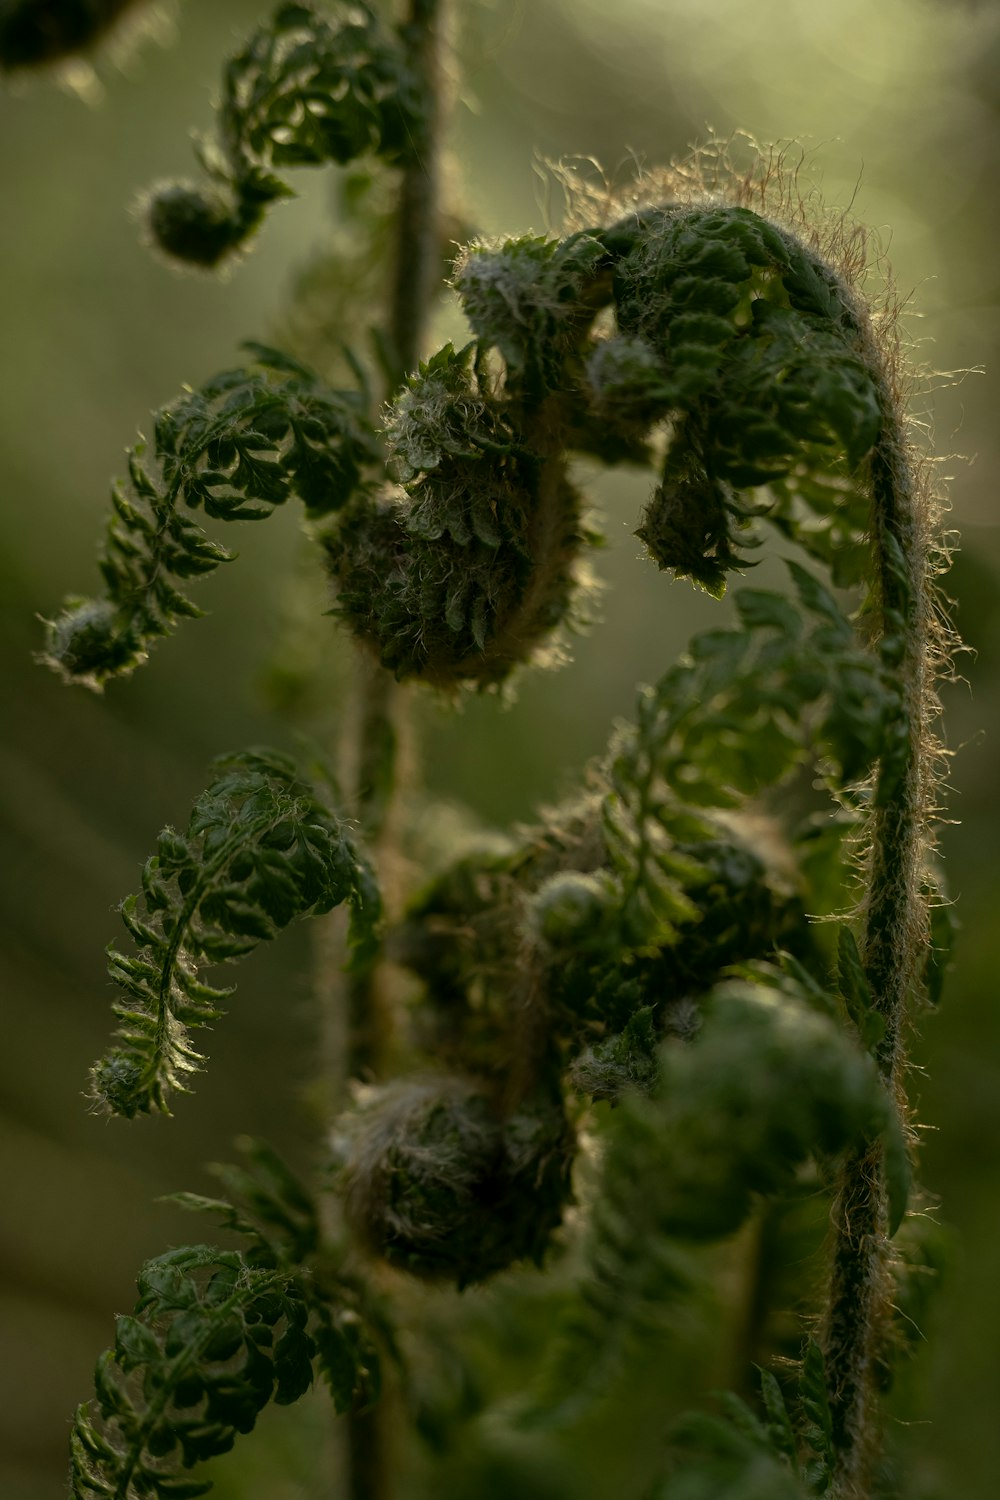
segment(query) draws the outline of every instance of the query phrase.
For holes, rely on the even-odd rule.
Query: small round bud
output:
[[[686,464],[682,458],[657,487],[635,534],[641,540],[660,569],[673,571],[678,577],[688,577],[714,597],[721,597],[725,591],[727,573],[741,566],[741,559],[734,549],[732,527],[738,521],[730,490],[694,463]]]
[[[604,947],[615,932],[620,901],[613,879],[605,870],[589,873],[567,871],[552,876],[541,885],[532,899],[530,909],[532,920],[540,937],[552,947],[565,947],[577,950]]]
[[[452,1280],[460,1287],[484,1280],[518,1260],[529,1257],[539,1262],[569,1194],[572,1135],[560,1107],[525,1110],[504,1121],[492,1101],[476,1084],[461,1079],[438,1079],[390,1086],[378,1091],[357,1118],[347,1123],[348,1139],[343,1154],[342,1186],[347,1217],[361,1238],[390,1262],[426,1279]]]
[[[134,666],[141,657],[130,630],[122,628],[116,607],[109,600],[81,600],[73,603],[53,621],[46,622],[46,648],[40,659],[68,680],[99,688],[105,678]]]
[[[139,1112],[149,1108],[148,1093],[142,1081],[141,1070],[130,1055],[122,1049],[113,1049],[95,1064],[91,1074],[91,1094],[99,1106],[113,1114],[131,1119]]]
[[[158,189],[145,206],[146,222],[153,240],[165,253],[176,259],[208,269],[213,268],[236,249],[244,235],[243,225],[234,214],[231,202],[221,192],[184,183],[173,183]]]

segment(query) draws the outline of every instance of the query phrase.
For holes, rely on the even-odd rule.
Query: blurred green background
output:
[[[241,338],[274,336],[293,274],[327,235],[334,192],[329,175],[300,175],[301,197],[275,213],[251,256],[226,280],[173,274],[140,245],[131,203],[146,183],[190,172],[189,129],[208,127],[220,60],[262,12],[255,0],[189,0],[160,32],[116,58],[104,51],[84,95],[46,78],[0,87],[0,499],[3,506],[0,785],[0,982],[5,1032],[0,1054],[0,1496],[48,1500],[62,1494],[68,1419],[112,1333],[111,1313],[130,1307],[138,1263],[193,1231],[157,1194],[205,1184],[200,1163],[226,1155],[235,1134],[263,1132],[301,1164],[311,1158],[306,1082],[317,1043],[310,1004],[308,934],[295,930],[243,968],[230,1019],[211,1037],[212,1074],[172,1120],[110,1125],[88,1113],[82,1095],[88,1065],[105,1044],[109,997],[101,951],[120,926],[114,913],[163,823],[182,820],[214,754],[257,741],[295,746],[295,728],[272,711],[274,671],[290,661],[316,666],[329,701],[314,717],[317,734],[336,725],[343,641],[304,622],[324,602],[291,513],[240,536],[241,561],[199,588],[210,617],[159,647],[145,671],[99,698],[67,689],[33,663],[43,616],[70,590],[91,591],[110,478],[151,408],[235,361]],[[451,132],[461,212],[483,234],[554,227],[560,206],[539,158],[595,157],[613,177],[635,159],[662,163],[713,132],[800,143],[805,181],[876,228],[893,264],[918,360],[941,371],[987,370],[922,386],[914,413],[930,430],[950,481],[953,523],[963,536],[948,586],[973,654],[958,659],[963,680],[944,691],[953,788],[942,845],[962,927],[958,966],[940,1013],[921,1018],[911,1089],[926,1131],[922,1171],[958,1246],[930,1326],[907,1416],[920,1496],[993,1497],[1000,1460],[1000,1226],[996,1155],[1000,1132],[1000,1008],[993,1002],[1000,951],[996,748],[1000,716],[1000,537],[996,499],[1000,291],[995,247],[1000,228],[1000,8],[938,0],[617,0],[457,0],[462,83]],[[658,575],[631,536],[647,480],[596,476],[591,486],[613,544],[599,559],[602,619],[563,672],[525,678],[513,710],[483,699],[458,714],[422,707],[424,781],[494,820],[524,817],[570,784],[574,769],[604,744],[612,716],[629,712],[636,681],[656,676],[718,607]],[[329,1491],[312,1476],[325,1421],[311,1409],[270,1415],[218,1492],[251,1500],[307,1500]]]

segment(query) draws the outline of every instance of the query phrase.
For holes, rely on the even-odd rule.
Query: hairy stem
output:
[[[395,234],[395,262],[389,304],[390,393],[416,368],[424,345],[430,312],[438,289],[440,268],[440,141],[443,109],[442,72],[443,0],[409,0],[401,32],[413,72],[422,79],[425,108],[424,126],[402,171]],[[392,861],[389,849],[390,817],[398,770],[400,692],[388,673],[359,655],[354,755],[353,800],[371,847],[383,868]],[[389,1010],[375,963],[349,976],[342,999],[347,1013],[342,1079],[377,1076],[383,1070],[390,1041]],[[391,1490],[389,1472],[390,1415],[382,1403],[369,1411],[347,1418],[348,1492],[352,1500],[388,1500]],[[340,1021],[332,1016],[330,1023],[342,1036]]]
[[[413,152],[402,173],[397,215],[394,282],[391,295],[389,332],[397,366],[393,383],[398,386],[417,365],[422,352],[428,319],[440,278],[440,146],[444,109],[442,51],[444,0],[408,0],[408,14],[401,30],[413,70],[423,81],[425,112],[420,139],[413,142]]]
[[[903,1027],[926,923],[921,887],[929,798],[930,754],[926,741],[930,686],[929,646],[930,610],[921,498],[893,393],[885,376],[880,383],[883,428],[871,460],[873,540],[876,558],[881,642],[898,641],[897,681],[901,681],[905,736],[904,769],[888,782],[885,765],[880,772],[871,822],[861,952],[874,1006],[884,1020],[884,1033],[874,1054],[886,1087],[905,1124],[905,1101],[901,1085]],[[843,1164],[834,1211],[834,1245],[824,1333],[828,1391],[838,1461],[831,1494],[837,1500],[865,1500],[871,1440],[872,1377],[885,1317],[888,1279],[888,1235],[884,1148],[881,1142],[861,1144]]]
[[[390,298],[388,341],[395,363],[391,384],[396,389],[418,363],[439,278],[439,150],[442,112],[441,65],[443,0],[409,0],[408,14],[401,31],[413,71],[422,79],[426,106],[423,129],[402,172],[396,226],[396,254]],[[397,774],[399,692],[387,673],[367,660],[359,660],[353,787],[355,807],[374,850],[384,845]],[[378,991],[376,966],[352,976],[347,987],[348,1018],[347,1072],[353,1077],[377,1074],[383,1066],[388,1039],[386,1007]]]

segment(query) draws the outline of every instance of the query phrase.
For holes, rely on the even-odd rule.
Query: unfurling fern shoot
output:
[[[764,157],[752,173],[651,174],[619,202],[586,199],[571,232],[466,245],[450,274],[468,336],[427,354],[428,268],[439,257],[440,6],[419,0],[395,29],[366,4],[283,4],[227,65],[217,141],[199,150],[206,181],[155,190],[148,225],[163,250],[205,267],[233,255],[287,189],[282,168],[366,159],[371,173],[401,173],[400,244],[378,356],[387,389],[379,411],[355,349],[356,387],[337,391],[290,354],[250,344],[248,363],[168,402],[114,492],[98,599],[72,598],[49,624],[44,659],[67,679],[98,687],[137,668],[151,644],[200,611],[185,588],[232,555],[198,524],[262,520],[292,496],[301,499],[332,588],[332,609],[376,681],[356,758],[382,767],[356,801],[360,829],[332,811],[285,757],[261,751],[224,758],[182,835],[167,829],[122,914],[138,952],[109,954],[119,1031],[91,1078],[98,1103],[126,1117],[166,1108],[203,1062],[190,1033],[217,1018],[224,995],[200,970],[242,956],[298,916],[351,909],[344,1004],[367,1041],[352,1051],[357,1097],[332,1126],[327,1189],[343,1206],[333,1217],[260,1145],[252,1173],[227,1168],[223,1200],[191,1199],[248,1238],[248,1250],[181,1249],[146,1265],[137,1309],[98,1368],[96,1410],[80,1409],[73,1435],[74,1493],[133,1497],[202,1493],[181,1471],[228,1446],[268,1400],[293,1401],[320,1363],[340,1411],[352,1412],[350,1485],[355,1499],[386,1494],[386,1462],[357,1413],[376,1399],[379,1353],[424,1437],[463,1422],[425,1390],[377,1288],[394,1288],[412,1340],[410,1277],[467,1288],[521,1263],[564,1260],[558,1333],[538,1340],[535,1378],[489,1418],[496,1428],[554,1443],[622,1381],[648,1327],[672,1328],[713,1260],[704,1248],[756,1234],[784,1247],[809,1199],[829,1206],[833,1228],[813,1257],[812,1304],[790,1343],[762,1282],[733,1394],[677,1423],[654,1495],[868,1497],[880,1446],[876,1390],[891,1368],[893,1277],[904,1277],[916,1190],[902,1070],[908,1018],[923,986],[938,989],[944,924],[930,945],[933,675],[947,642],[932,581],[937,555],[926,466],[910,444],[892,324],[868,308],[847,231],[808,223]],[[557,649],[581,617],[593,531],[573,465],[576,458],[649,466],[654,482],[636,532],[656,566],[720,598],[771,532],[787,549],[788,591],[740,587],[726,626],[702,633],[638,702],[576,792],[530,828],[458,847],[384,914],[376,878],[394,763],[387,699],[392,677],[446,692],[492,689]],[[394,1052],[372,1036],[376,973],[387,958],[409,986]],[[469,1409],[461,1443],[486,1442]]]

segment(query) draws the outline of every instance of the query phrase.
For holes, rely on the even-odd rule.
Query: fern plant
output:
[[[204,1494],[211,1482],[191,1468],[229,1448],[269,1401],[292,1403],[320,1373],[349,1429],[346,1487],[355,1498],[393,1494],[379,1371],[431,1450],[475,1443],[487,1420],[435,1393],[427,1349],[412,1351],[413,1279],[464,1289],[527,1261],[558,1289],[556,1331],[537,1341],[534,1377],[488,1419],[554,1449],[626,1380],[653,1326],[669,1347],[713,1271],[758,1242],[736,1389],[671,1423],[665,1456],[642,1493],[674,1499],[887,1495],[879,1404],[902,1340],[893,1320],[923,1249],[903,1059],[913,1009],[939,992],[950,932],[931,857],[936,770],[934,677],[949,642],[933,580],[939,561],[933,493],[902,409],[906,383],[890,322],[864,298],[857,241],[838,224],[810,223],[765,158],[742,177],[706,153],[697,172],[646,174],[618,201],[580,191],[566,232],[466,245],[449,276],[469,337],[428,354],[426,332],[446,230],[439,189],[445,30],[442,0],[414,0],[399,24],[366,3],[281,4],[224,68],[217,141],[198,147],[205,180],[154,189],[146,226],[163,252],[206,269],[248,246],[269,205],[290,193],[282,168],[358,161],[396,185],[395,242],[373,360],[350,350],[351,389],[335,389],[293,354],[251,343],[244,364],[165,404],[114,488],[98,596],[70,598],[48,624],[43,659],[68,681],[99,689],[145,662],[150,646],[200,610],[186,588],[232,556],[218,534],[301,499],[340,622],[365,664],[349,822],[288,758],[263,749],[224,756],[182,833],[166,829],[121,913],[135,952],[108,951],[118,1033],[91,1075],[95,1106],[126,1118],[168,1108],[203,1063],[191,1033],[219,1018],[226,995],[202,969],[241,958],[296,918],[348,907],[336,1004],[348,1018],[349,1051],[322,1182],[305,1188],[262,1142],[249,1146],[249,1167],[221,1169],[223,1197],[181,1196],[241,1236],[243,1249],[185,1246],[150,1261],[72,1429],[72,1493],[129,1499]],[[651,467],[656,481],[636,531],[656,566],[719,598],[771,533],[789,550],[787,590],[739,587],[728,625],[702,633],[651,687],[571,796],[529,828],[457,846],[405,894],[382,895],[396,766],[397,681],[458,693],[495,688],[544,657],[582,620],[593,531],[573,459]],[[809,1261],[793,1250],[809,1205],[831,1219]],[[409,981],[405,1011],[381,987],[388,961]]]

